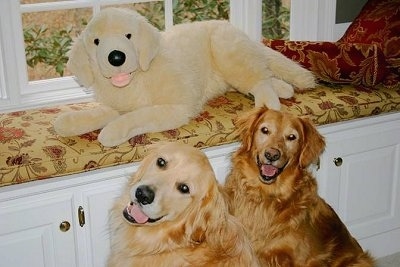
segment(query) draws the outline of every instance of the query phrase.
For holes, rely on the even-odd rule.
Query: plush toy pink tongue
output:
[[[131,79],[131,75],[128,73],[120,73],[111,77],[111,82],[114,86],[119,87],[123,87],[127,86],[130,83]]]
[[[263,164],[261,167],[261,171],[262,175],[266,176],[267,177],[273,177],[278,174],[279,170],[277,167],[270,165]]]
[[[127,207],[127,211],[130,216],[134,218],[137,223],[142,224],[147,222],[149,218],[146,214],[145,215],[137,204],[133,203]]]

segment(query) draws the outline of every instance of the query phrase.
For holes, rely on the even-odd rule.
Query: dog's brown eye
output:
[[[131,36],[133,36],[129,33],[125,35],[127,39],[131,39]]]
[[[186,194],[190,193],[190,189],[189,188],[186,184],[180,183],[177,187],[178,191],[184,194]]]
[[[157,166],[161,168],[165,168],[167,164],[167,161],[164,159],[160,157],[160,158],[157,159]]]
[[[94,43],[97,47],[99,44],[99,39],[97,38],[95,40],[94,38]]]
[[[286,138],[290,141],[293,141],[297,139],[296,135],[292,134],[291,134]]]
[[[269,134],[269,131],[267,127],[262,127],[261,130],[262,133],[265,134]]]

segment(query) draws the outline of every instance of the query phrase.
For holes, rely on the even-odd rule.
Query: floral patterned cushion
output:
[[[359,14],[349,27],[339,42],[354,43],[377,44],[382,50],[387,62],[390,73],[385,80],[385,84],[392,86],[400,83],[400,0],[369,0],[364,6]]]
[[[319,79],[329,82],[359,84],[367,86],[373,86],[380,83],[387,74],[386,66],[387,64],[383,53],[377,44],[350,43],[332,42],[289,41],[281,40],[270,40],[264,39],[264,44],[278,51],[293,60],[298,62],[306,68],[312,71]]]
[[[189,123],[178,129],[157,133],[146,134],[135,137],[116,147],[108,148],[104,147],[97,141],[98,131],[91,132],[80,136],[65,138],[58,136],[53,129],[52,123],[59,113],[72,110],[79,110],[92,108],[97,103],[83,103],[0,114],[0,186],[4,186],[36,180],[83,172],[106,167],[135,162],[141,160],[145,153],[148,145],[154,143],[162,141],[173,141],[186,143],[201,148],[237,142],[233,121],[239,113],[251,109],[254,104],[252,98],[233,91],[227,93],[208,102],[203,112]],[[318,125],[326,124],[389,112],[400,111],[400,87],[394,88],[386,88],[382,86],[374,89],[369,89],[361,86],[339,85],[322,85],[314,90],[296,94],[292,99],[282,101],[283,110],[299,116],[308,116]]]

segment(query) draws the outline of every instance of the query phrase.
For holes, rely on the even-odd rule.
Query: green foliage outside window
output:
[[[185,1],[173,0],[174,19],[174,23],[176,24],[193,21],[199,21],[213,19],[222,19],[229,20],[229,0],[189,0]]]
[[[59,76],[63,76],[65,71],[65,66],[68,59],[67,54],[72,43],[72,26],[66,29],[55,30],[51,32],[46,26],[32,26],[24,29],[25,48],[26,60],[27,64],[30,68],[34,68],[40,63],[44,64],[50,68],[54,69]],[[229,0],[173,0],[174,24],[211,19],[229,19]],[[290,14],[289,9],[282,6],[281,0],[262,0],[263,10],[263,36],[267,38],[276,39],[284,39],[288,37],[289,30],[288,27]],[[149,2],[147,3],[134,5],[138,12],[147,17],[151,23],[160,29],[164,29],[164,6],[162,2]]]
[[[289,35],[289,28],[290,10],[282,5],[282,0],[262,0],[263,15],[262,22],[263,23],[262,28],[262,33],[264,37],[271,39],[288,39]]]
[[[38,26],[34,27],[29,27],[23,30],[25,43],[25,52],[27,65],[32,68],[33,68],[40,63],[53,67],[60,76],[64,76],[65,65],[68,59],[67,54],[70,48],[72,41],[71,35],[72,27],[55,31],[50,34],[47,34],[48,28],[45,26]]]

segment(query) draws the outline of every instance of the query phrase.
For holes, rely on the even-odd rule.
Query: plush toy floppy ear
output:
[[[144,19],[139,21],[138,29],[137,46],[138,53],[139,57],[139,62],[140,68],[144,71],[148,70],[151,62],[158,52],[160,44],[160,34],[158,30],[153,26],[147,22],[148,21]]]
[[[89,57],[86,51],[85,47],[83,43],[82,37],[75,40],[71,49],[68,54],[69,58],[67,63],[67,67],[77,78],[80,84],[87,88],[91,87],[94,81],[94,76],[91,68],[93,67],[90,64]]]
[[[308,167],[311,163],[316,162],[321,154],[325,148],[325,142],[324,138],[317,130],[310,120],[306,119],[300,119],[303,126],[304,142],[300,156],[300,167],[304,168]]]

